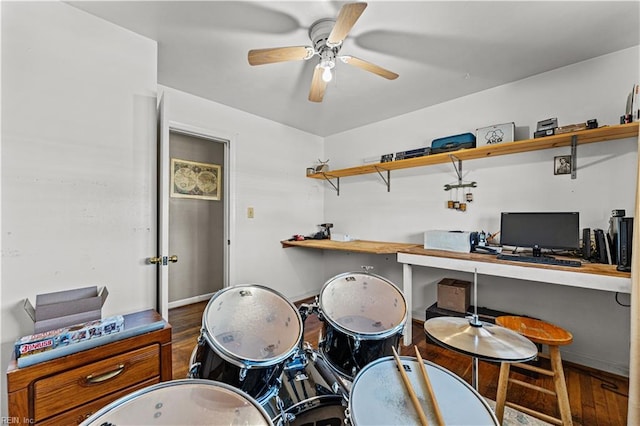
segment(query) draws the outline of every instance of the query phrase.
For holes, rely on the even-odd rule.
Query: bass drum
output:
[[[160,383],[144,388],[117,400],[101,409],[80,424],[85,426],[124,425],[218,425],[222,424],[235,425],[273,425],[271,419],[260,405],[251,397],[224,383],[198,379],[184,379]]]
[[[407,317],[407,306],[404,296],[395,284],[384,278],[371,273],[350,272],[338,275],[325,283],[318,297],[318,317],[323,323],[323,337],[319,345],[320,351],[337,372],[351,379],[367,364],[379,358],[392,355],[392,348],[398,347]]]
[[[344,424],[346,417],[346,410],[349,390],[351,383],[338,376],[323,358],[308,345],[291,361],[287,363],[281,378],[282,383],[278,394],[266,401],[263,406],[275,425],[286,426],[339,426]]]
[[[420,420],[412,403],[393,357],[385,357],[371,363],[360,371],[353,382],[349,399],[347,416],[352,426],[375,425],[401,425],[420,424]],[[499,426],[498,421],[493,411],[482,396],[468,384],[449,370],[428,361],[423,361],[432,385],[433,391],[445,424],[450,425],[486,425]],[[437,424],[437,419],[421,374],[419,362],[416,358],[401,356],[401,363],[420,402],[429,424]]]
[[[302,339],[303,327],[301,316],[295,306],[279,293],[266,287],[254,284],[229,287],[218,292],[211,298],[203,314],[203,325],[198,343],[193,353],[188,377],[207,379],[223,382],[242,390],[261,403],[277,392],[280,378],[285,362],[297,352]]]

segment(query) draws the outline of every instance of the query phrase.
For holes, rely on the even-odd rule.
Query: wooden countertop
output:
[[[347,241],[338,241],[325,239],[321,240],[308,239],[301,241],[281,241],[282,248],[295,247],[299,247],[343,251],[378,254],[395,254],[402,250],[406,250],[421,247],[417,244],[361,240]]]
[[[518,262],[502,260],[497,259],[495,255],[478,253],[463,253],[439,250],[425,249],[420,246],[415,245],[412,247],[400,250],[399,253],[454,259],[483,262],[499,264],[505,264],[524,267],[550,269],[581,273],[602,275],[606,276],[622,278],[630,278],[630,272],[625,272],[617,271],[616,265],[612,265],[593,263],[582,263],[582,267],[573,267],[554,265],[539,264],[523,262]],[[566,259],[578,260],[574,258],[568,258]],[[554,256],[561,259],[561,256]]]

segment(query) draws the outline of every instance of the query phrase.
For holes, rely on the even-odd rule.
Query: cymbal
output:
[[[447,317],[437,317],[427,320],[424,324],[424,328],[427,335],[437,343],[445,347],[461,353],[489,361],[506,362],[522,362],[530,360],[537,356],[538,350],[534,343],[518,333],[501,326],[477,320],[475,326],[469,318]]]

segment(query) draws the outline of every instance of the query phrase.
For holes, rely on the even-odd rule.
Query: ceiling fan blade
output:
[[[327,83],[323,80],[322,76],[323,72],[323,68],[318,65],[315,68],[313,76],[308,99],[313,102],[322,102]]]
[[[312,47],[308,46],[293,46],[289,47],[270,48],[262,49],[256,49],[248,51],[248,60],[250,65],[260,65],[280,62],[302,60],[306,60],[310,58],[314,55],[314,51]]]
[[[327,44],[335,46],[340,44],[346,37],[367,6],[367,3],[363,2],[357,3],[349,3],[342,6],[339,13],[334,26],[327,40]]]
[[[348,64],[362,69],[373,73],[393,81],[395,79],[400,75],[385,69],[379,66],[358,58],[351,56],[346,55],[338,57],[344,62]]]

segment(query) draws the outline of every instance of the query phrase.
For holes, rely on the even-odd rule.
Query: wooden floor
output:
[[[564,363],[565,374],[574,424],[587,426],[626,425],[628,398],[628,379],[623,377],[569,363]],[[197,342],[202,324],[203,313],[208,301],[169,310],[169,321],[173,328],[172,349],[173,361],[173,379],[186,378],[190,362],[191,354]],[[418,347],[423,358],[442,366],[471,383],[471,358],[433,344],[426,338],[422,322],[413,320],[413,344]],[[508,400],[543,412],[553,416],[559,417],[554,397],[530,391],[518,386],[511,385],[509,389]],[[498,364],[480,361],[478,370],[480,394],[495,401],[499,369]],[[322,324],[315,315],[310,315],[305,321],[304,340],[310,343],[315,349]],[[552,378],[536,378],[516,373],[511,376],[524,381],[552,388]],[[414,356],[413,347],[402,347],[400,352],[404,355]]]

